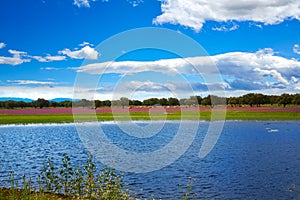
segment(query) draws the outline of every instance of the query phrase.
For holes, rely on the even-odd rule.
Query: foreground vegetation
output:
[[[0,188],[0,199],[23,200],[46,200],[50,199],[87,200],[97,199],[102,200],[131,200],[138,199],[129,194],[129,189],[125,190],[123,186],[123,174],[117,174],[113,168],[109,168],[107,167],[102,170],[100,174],[96,174],[96,166],[91,155],[90,155],[84,166],[73,168],[71,164],[70,159],[65,153],[62,159],[62,163],[60,168],[55,167],[50,159],[45,163],[43,164],[43,168],[35,183],[34,183],[30,177],[29,179],[24,175],[20,184],[15,180],[14,171],[10,173],[11,188]],[[189,178],[189,181],[185,191],[181,193],[181,199],[186,200],[190,198],[191,189],[192,189],[193,180]]]

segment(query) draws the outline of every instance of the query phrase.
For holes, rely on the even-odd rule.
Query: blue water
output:
[[[125,173],[125,187],[135,191],[136,195],[148,198],[153,197],[167,199],[178,199],[180,195],[180,183],[184,188],[190,176],[194,181],[192,192],[196,199],[300,199],[300,121],[227,121],[221,135],[212,151],[203,160],[198,157],[200,147],[207,130],[209,123],[204,121],[199,124],[195,138],[186,152],[175,162],[159,170],[145,173],[137,173],[129,172]],[[88,150],[81,141],[74,124],[57,125],[0,126],[0,186],[9,186],[8,175],[11,170],[15,171],[16,178],[20,180],[22,173],[35,178],[40,171],[42,164],[49,156],[58,166],[63,153],[67,153],[75,165],[83,164],[88,156]],[[103,123],[101,127],[111,142],[123,149],[140,153],[152,152],[161,149],[174,138],[180,124],[179,122],[166,122],[160,132],[149,138],[137,138],[126,134],[114,123]],[[147,122],[138,122],[140,127],[147,126]],[[104,166],[97,160],[99,170]],[[132,159],[132,163],[137,162]]]

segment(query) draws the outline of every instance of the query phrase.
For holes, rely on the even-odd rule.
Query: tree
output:
[[[295,94],[293,97],[292,103],[296,105],[300,105],[300,94]]]
[[[201,105],[203,105],[207,106],[208,105],[213,105],[211,103],[211,99],[209,94],[208,96],[202,99],[201,101]]]
[[[169,98],[168,99],[168,105],[173,106],[179,106],[180,104],[178,99],[176,98],[171,97]]]
[[[42,98],[38,98],[37,101],[34,102],[34,106],[35,108],[39,107],[41,109],[44,107],[49,107],[49,101]]]
[[[112,106],[111,105],[111,101],[109,100],[105,100],[102,102],[103,106],[108,107]]]
[[[159,104],[162,106],[167,106],[168,104],[168,100],[166,98],[163,98],[159,99]]]
[[[49,107],[57,107],[61,105],[57,102],[53,101],[52,101],[50,102],[49,103]]]
[[[246,104],[250,106],[250,108],[251,106],[252,108],[255,103],[255,94],[254,93],[250,93],[242,96],[243,102],[243,104]]]
[[[228,100],[228,104],[232,105],[230,106],[233,107],[233,106],[236,107],[239,103],[239,99],[236,97],[230,97]]]
[[[270,106],[271,105],[272,105],[276,103],[277,103],[278,96],[273,95],[269,95],[271,96],[268,96]]]
[[[192,105],[197,105],[201,104],[202,98],[199,96],[190,96],[189,98],[191,104],[192,102]]]
[[[5,101],[4,106],[6,109],[14,109],[15,106],[16,108],[16,102],[11,100],[7,100],[9,101]]]
[[[102,106],[102,102],[99,100],[95,100],[94,105],[95,103],[95,110],[100,107]]]
[[[209,96],[211,103],[212,107],[213,107],[217,105],[226,105],[226,99],[225,97],[221,97],[214,95],[209,95]]]
[[[141,106],[142,104],[142,102],[138,100],[130,100],[129,103],[129,105],[136,106]]]
[[[72,107],[72,102],[67,100],[60,102],[59,105],[61,107]]]
[[[123,109],[125,106],[129,106],[129,99],[125,97],[121,97],[120,100],[120,102]]]
[[[266,98],[265,95],[261,94],[255,94],[254,96],[254,100],[257,107],[259,107],[266,102]]]
[[[278,103],[279,105],[283,105],[283,107],[287,107],[285,106],[292,103],[292,99],[291,95],[284,93],[286,94],[282,94],[282,95],[278,97]]]
[[[152,106],[160,104],[159,103],[159,99],[157,98],[149,98],[151,99],[147,99],[143,101],[143,105],[148,106]]]

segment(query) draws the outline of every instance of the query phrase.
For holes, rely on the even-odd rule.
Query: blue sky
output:
[[[192,95],[199,95],[204,96],[210,93],[219,93],[211,90],[213,84],[227,96],[236,96],[252,92],[259,92],[269,94],[300,93],[300,2],[296,0],[285,1],[279,0],[271,1],[242,1],[234,0],[230,1],[218,0],[212,2],[207,0],[93,0],[1,0],[0,7],[1,30],[0,35],[0,97],[43,98],[49,99],[61,97],[72,98],[75,84],[82,98],[110,99],[125,96],[130,98],[143,99],[150,97],[167,97],[172,96],[180,98]],[[182,56],[160,49],[143,49],[129,52],[124,49],[121,43],[111,48],[120,49],[120,56],[112,60],[108,52],[103,52],[101,44],[117,34],[130,30],[143,27],[164,28],[172,30],[177,34],[187,36],[201,45],[207,53],[188,50]],[[203,74],[193,72],[192,67],[189,62],[200,68],[210,69],[216,67],[221,77],[214,82],[203,79]],[[84,77],[84,83],[78,84],[78,77]],[[146,36],[142,35],[136,38],[142,39],[151,35]],[[162,43],[170,38],[161,38]],[[206,59],[210,60],[213,64],[207,64]],[[174,45],[180,45],[174,40]]]

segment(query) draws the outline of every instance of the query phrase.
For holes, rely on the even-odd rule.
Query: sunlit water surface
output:
[[[178,199],[180,195],[180,183],[184,187],[188,181],[188,176],[195,180],[192,191],[196,199],[300,199],[300,121],[227,121],[220,137],[215,147],[205,158],[201,159],[198,156],[202,141],[206,133],[209,123],[202,121],[199,125],[194,141],[190,147],[177,161],[166,167],[156,171],[145,173],[125,173],[124,181],[125,187],[136,192],[137,196],[148,198],[153,197],[167,199]],[[36,125],[18,126],[14,125],[0,126],[0,186],[9,187],[8,175],[11,170],[15,171],[16,178],[20,179],[23,174],[35,178],[41,170],[42,163],[50,157],[56,165],[60,164],[62,154],[66,153],[70,156],[74,166],[83,164],[88,156],[88,151],[83,144],[77,132],[74,124],[65,124],[57,125]],[[180,124],[177,120],[165,123],[162,130],[152,137],[142,139],[129,136],[120,130],[116,123],[102,123],[101,127],[111,142],[123,149],[139,153],[155,151],[163,147],[173,139]],[[139,127],[146,126],[148,122],[138,122]],[[103,166],[98,160],[97,165],[100,170]],[[193,122],[180,122],[184,124]]]

